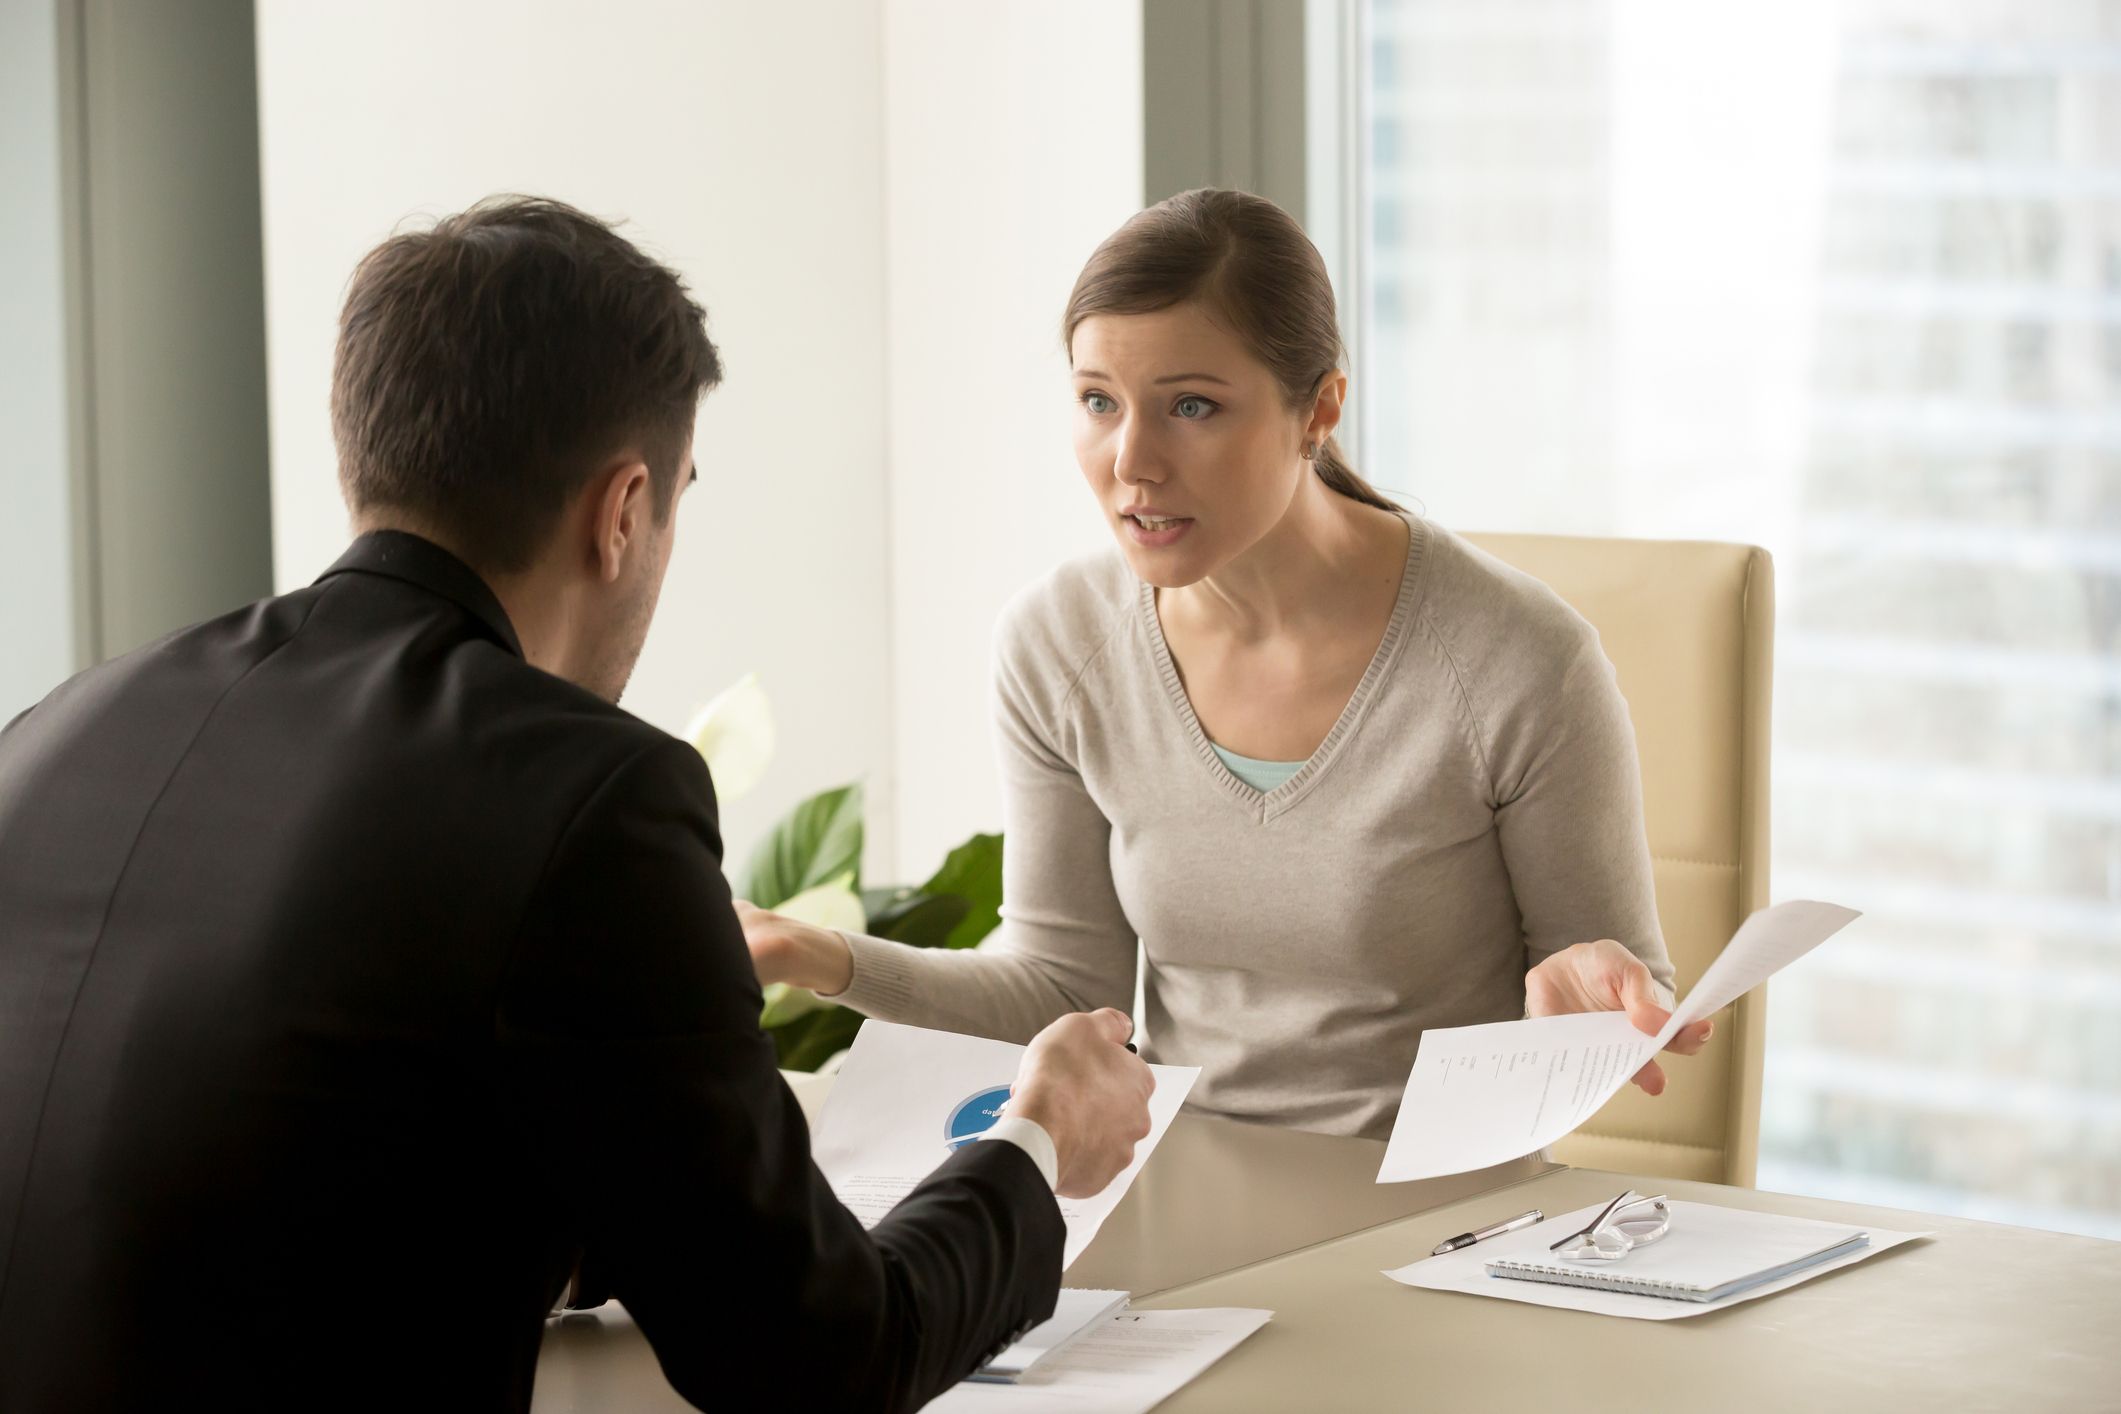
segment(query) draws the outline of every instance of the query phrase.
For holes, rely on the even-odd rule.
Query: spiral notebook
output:
[[[1573,1286],[1693,1302],[1714,1302],[1837,1259],[1869,1246],[1869,1233],[1846,1225],[1676,1200],[1670,1203],[1671,1228],[1664,1238],[1608,1265],[1565,1260],[1549,1250],[1550,1243],[1585,1226],[1603,1205],[1541,1223],[1488,1254],[1484,1267],[1490,1277]]]

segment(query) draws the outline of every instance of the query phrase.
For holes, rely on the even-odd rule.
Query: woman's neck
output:
[[[1261,540],[1230,563],[1196,584],[1159,593],[1159,608],[1168,627],[1176,619],[1185,629],[1254,642],[1294,636],[1313,637],[1346,622],[1351,592],[1375,580],[1396,586],[1404,568],[1407,535],[1399,516],[1337,494],[1312,475],[1302,483],[1286,514]]]

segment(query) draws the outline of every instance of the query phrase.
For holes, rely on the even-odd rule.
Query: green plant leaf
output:
[[[782,1069],[792,1069],[788,1062],[791,1055],[816,1024],[823,1011],[819,1010],[787,1020],[765,1031],[776,1049],[776,1065]]]
[[[863,843],[863,798],[860,783],[818,793],[801,803],[758,843],[751,856],[745,897],[758,907],[770,909],[806,890],[848,875],[857,887]]]
[[[850,1046],[864,1019],[863,1014],[844,1007],[832,1006],[809,1014],[770,1033],[774,1038],[780,1067],[787,1070],[814,1071],[834,1055]]]
[[[923,948],[945,946],[953,931],[961,925],[970,908],[965,899],[949,895],[931,895],[916,893],[904,903],[887,910],[871,920],[868,930],[872,935]]]
[[[908,885],[863,890],[859,895],[867,921],[862,930],[877,936],[876,929],[898,913],[902,912],[919,899],[917,893]]]
[[[965,901],[966,913],[938,945],[955,950],[975,946],[998,926],[1002,891],[1003,836],[996,834],[977,834],[952,851],[934,876],[917,890],[919,894],[954,897]]]

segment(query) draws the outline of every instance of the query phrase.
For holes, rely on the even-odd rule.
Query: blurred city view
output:
[[[2121,1238],[2121,0],[1823,0],[1780,7],[1703,6],[1678,0],[1370,0],[1364,15],[1367,240],[1360,290],[1341,292],[1358,340],[1359,458],[1371,475],[1454,528],[1716,538],[1766,545],[1779,573],[1772,896],[1832,898],[1868,916],[1771,986],[1760,1185]]]

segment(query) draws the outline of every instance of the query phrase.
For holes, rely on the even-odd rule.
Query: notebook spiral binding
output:
[[[1499,1259],[1486,1264],[1489,1273],[1496,1277],[1621,1291],[1632,1294],[1685,1299],[1699,1299],[1700,1287],[1685,1283],[1628,1276],[1622,1272],[1564,1268],[1536,1263],[1527,1263],[1509,1259]]]
[[[1868,1231],[1843,1229],[1838,1239],[1809,1251],[1802,1250],[1815,1236],[1749,1250],[1740,1243],[1723,1261],[1706,1263],[1708,1270],[1657,1277],[1504,1256],[1493,1257],[1483,1265],[1492,1277],[1593,1289],[1700,1303],[1714,1302],[1812,1270],[1869,1247]],[[1702,1207],[1696,1216],[1698,1230],[1713,1236],[1715,1225],[1751,1227],[1802,1224],[1813,1232],[1826,1227],[1826,1237],[1835,1234],[1831,1225]]]

